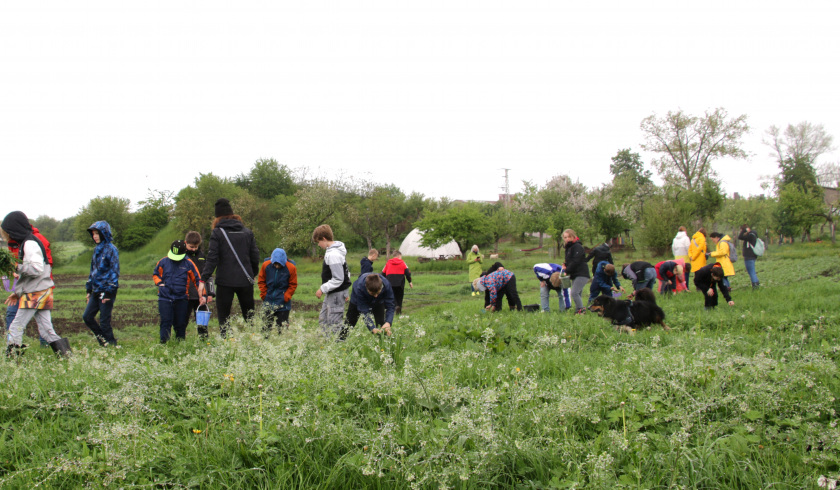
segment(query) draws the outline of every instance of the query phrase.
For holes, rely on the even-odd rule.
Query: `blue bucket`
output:
[[[196,311],[196,321],[198,326],[208,326],[211,314],[209,307],[205,304],[199,306]],[[205,311],[200,310],[203,306],[207,310]]]

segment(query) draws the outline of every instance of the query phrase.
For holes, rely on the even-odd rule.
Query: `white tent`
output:
[[[461,257],[461,253],[457,244],[454,240],[440,247],[433,249],[422,246],[420,242],[423,235],[416,227],[407,236],[403,241],[399,249],[403,256],[413,256],[437,259],[442,258],[450,258]]]

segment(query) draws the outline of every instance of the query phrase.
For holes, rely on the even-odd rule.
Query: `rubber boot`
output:
[[[402,311],[402,307],[400,306],[396,306],[395,310],[395,314],[398,315],[400,315]]]
[[[69,345],[69,340],[65,338],[61,338],[55,341],[48,344],[59,357],[63,356],[68,357],[72,355],[72,351]]]
[[[208,330],[207,326],[199,326],[201,325],[197,326],[197,332],[200,339],[205,340],[208,338]]]

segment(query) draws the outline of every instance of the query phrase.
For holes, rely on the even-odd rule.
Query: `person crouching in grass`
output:
[[[374,334],[384,333],[390,337],[392,333],[391,327],[395,312],[395,300],[394,293],[389,281],[380,274],[372,273],[361,274],[353,284],[345,324],[345,328],[340,337],[341,341],[345,339],[350,328],[355,326],[360,316],[363,315],[366,327]]]
[[[200,280],[200,273],[194,262],[186,256],[187,248],[185,242],[179,240],[172,243],[167,256],[158,261],[153,271],[153,280],[158,289],[160,322],[160,343],[166,343],[169,339],[174,324],[176,338],[180,341],[185,339],[186,329],[189,319],[189,289],[191,284],[198,284],[199,303],[204,304],[206,300],[204,296],[204,287]]]
[[[729,288],[723,285],[723,281],[725,277],[725,272],[720,264],[714,263],[703,267],[695,272],[694,283],[698,291],[704,295],[704,305],[706,310],[710,310],[714,308],[718,305],[718,295],[715,289],[719,289],[720,293],[724,296],[730,306],[734,306],[734,302],[730,295]]]
[[[297,272],[295,263],[287,257],[285,250],[281,248],[276,248],[268,259],[263,262],[258,277],[258,285],[264,309],[270,318],[270,322],[263,327],[263,331],[267,336],[273,328],[277,329],[278,334],[282,333],[282,329],[288,324],[291,307],[291,299],[297,287]]]
[[[620,291],[624,294],[625,290],[620,284],[616,276],[615,266],[607,261],[601,261],[597,266],[590,288],[590,295],[587,302],[590,303],[601,294],[611,296],[613,291]]]
[[[493,312],[501,310],[501,303],[503,294],[507,298],[508,304],[511,310],[522,311],[522,306],[516,286],[516,279],[514,273],[503,268],[500,268],[496,271],[476,279],[473,284],[477,291],[489,291],[489,305],[485,307],[489,311]]]

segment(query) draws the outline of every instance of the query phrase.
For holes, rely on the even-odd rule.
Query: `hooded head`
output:
[[[287,259],[287,255],[284,249],[280,248],[276,248],[272,253],[270,259],[272,264],[278,264],[284,267],[286,266]]]
[[[10,239],[21,244],[32,232],[32,227],[28,219],[24,213],[20,211],[12,211],[3,220],[0,226],[5,233],[8,234]]]
[[[98,231],[101,239],[100,243],[110,243],[112,240],[112,235],[110,226],[108,222],[103,220],[104,221],[98,221],[94,223],[89,227],[87,231],[93,236],[93,231]]]

